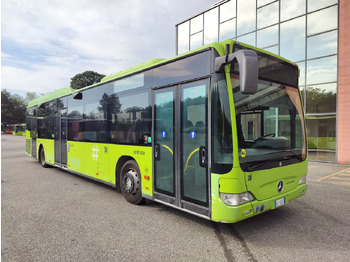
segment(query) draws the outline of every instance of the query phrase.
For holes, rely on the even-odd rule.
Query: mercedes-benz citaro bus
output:
[[[170,59],[155,59],[104,78],[98,83],[78,90],[63,88],[31,101],[28,106],[26,129],[26,151],[28,155],[38,160],[43,167],[56,166],[72,173],[93,179],[120,189],[126,200],[133,204],[141,204],[146,199],[161,203],[213,221],[233,223],[282,206],[306,193],[307,158],[305,120],[298,85],[298,68],[296,64],[262,50],[234,41],[226,41],[219,43],[214,43]]]

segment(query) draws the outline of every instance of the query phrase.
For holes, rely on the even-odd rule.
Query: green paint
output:
[[[69,87],[66,87],[59,89],[42,96],[33,100],[28,103],[28,108],[33,107],[31,106],[39,105],[45,102],[52,100],[56,98],[65,96],[70,94],[73,93],[74,89],[72,89]]]
[[[152,148],[143,146],[133,146],[109,144],[81,142],[67,141],[67,168],[72,171],[89,176],[95,179],[116,185],[120,182],[116,180],[116,169],[118,161],[123,157],[127,157],[135,160],[137,163],[140,169],[142,180],[142,193],[151,196],[153,195],[152,186]],[[150,178],[145,180],[145,176]]]
[[[301,177],[307,173],[307,160],[301,163],[273,169],[243,173],[239,163],[239,153],[234,153],[232,170],[225,175],[211,174],[211,220],[232,223],[254,216],[254,209],[264,203],[265,209],[256,214],[275,208],[275,201],[286,198],[286,203],[306,193],[307,184],[299,186],[298,183]],[[119,186],[116,177],[118,163],[131,159],[135,160],[140,169],[142,181],[142,195],[153,198],[153,157],[152,146],[135,146],[71,141],[67,141],[67,170],[110,184]],[[209,48],[215,49],[221,57],[225,54],[225,46],[229,43],[231,52],[234,43],[274,56],[295,66],[294,63],[265,51],[230,40],[224,42],[211,44],[169,59],[155,59],[106,77],[99,83],[78,90],[74,90],[68,87],[60,89],[29,102],[28,107],[32,107],[56,98],[76,93],[110,81],[122,78],[164,64],[168,63],[187,55]],[[238,206],[228,206],[220,199],[220,193],[227,193],[236,194],[249,191],[256,197],[254,201]],[[54,165],[54,139],[37,139],[37,153],[41,145],[45,150],[46,162]],[[229,71],[229,65],[225,69],[228,85],[228,92],[231,109],[231,122],[236,124],[235,110]],[[26,131],[27,154],[31,157],[31,143],[30,132]],[[285,183],[285,189],[280,193],[276,192],[277,183],[281,180]],[[238,142],[237,136],[233,136],[233,151],[238,152]],[[237,133],[237,128],[233,123],[232,130],[233,135]],[[153,138],[148,137],[146,142],[151,143]]]
[[[212,220],[217,222],[234,223],[276,208],[275,205],[275,201],[283,198],[287,199],[285,204],[305,194],[307,190],[308,184],[298,185],[300,178],[307,173],[307,160],[298,164],[273,169],[257,171],[245,174],[240,170],[234,169],[229,173],[225,175],[211,174],[212,210]],[[220,192],[227,193],[240,193],[246,191],[245,184],[248,186],[248,191],[252,193],[256,198],[254,201],[238,206],[227,206],[220,198]],[[230,183],[230,179],[222,179],[223,176],[240,177],[247,177],[246,182],[242,185],[240,179],[236,180],[232,179],[232,183]],[[285,188],[281,193],[277,193],[277,184],[279,180],[283,180]],[[252,174],[252,180],[248,182],[248,175]],[[256,206],[259,206],[259,210],[256,214],[254,211]],[[264,207],[263,211],[259,211],[263,203]]]
[[[50,139],[42,139],[38,138],[37,141],[37,159],[39,159],[39,152],[41,145],[44,149],[45,155],[45,161],[50,164],[53,165],[55,164],[55,160],[54,155],[55,152],[54,147],[54,140]]]

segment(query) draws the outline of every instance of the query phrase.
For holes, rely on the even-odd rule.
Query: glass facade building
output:
[[[231,39],[261,48],[290,60],[298,64],[300,71],[299,84],[306,114],[309,156],[310,160],[337,162],[337,141],[338,137],[337,132],[337,114],[339,110],[337,102],[338,90],[339,58],[339,34],[340,20],[339,16],[340,4],[344,2],[345,8],[349,9],[349,1],[343,0],[243,0],[220,1],[206,11],[176,25],[176,48],[177,54],[183,53],[213,42]],[[346,159],[344,163],[350,163],[350,155]],[[346,51],[350,46],[346,45]],[[348,146],[350,150],[350,141]]]

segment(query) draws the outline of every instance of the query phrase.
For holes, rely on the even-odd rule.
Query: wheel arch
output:
[[[40,162],[40,155],[41,149],[45,148],[44,147],[42,143],[40,143],[40,146],[39,144],[37,154],[37,158]]]
[[[123,166],[127,161],[131,160],[135,161],[135,163],[139,166],[137,162],[133,157],[124,155],[119,158],[116,164],[115,171],[115,180],[116,188],[119,192],[121,190],[119,180],[120,182],[119,178],[121,174],[121,170]]]

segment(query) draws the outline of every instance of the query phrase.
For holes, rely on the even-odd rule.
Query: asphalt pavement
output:
[[[111,187],[77,176],[56,168],[42,168],[40,164],[25,154],[25,138],[9,135],[1,135],[1,261],[166,261],[349,261],[350,253],[350,166],[315,162],[310,162],[308,178],[309,187],[306,195],[275,210],[235,224],[222,224],[214,223],[160,204],[151,202],[140,206],[132,205],[125,201],[122,195]]]

